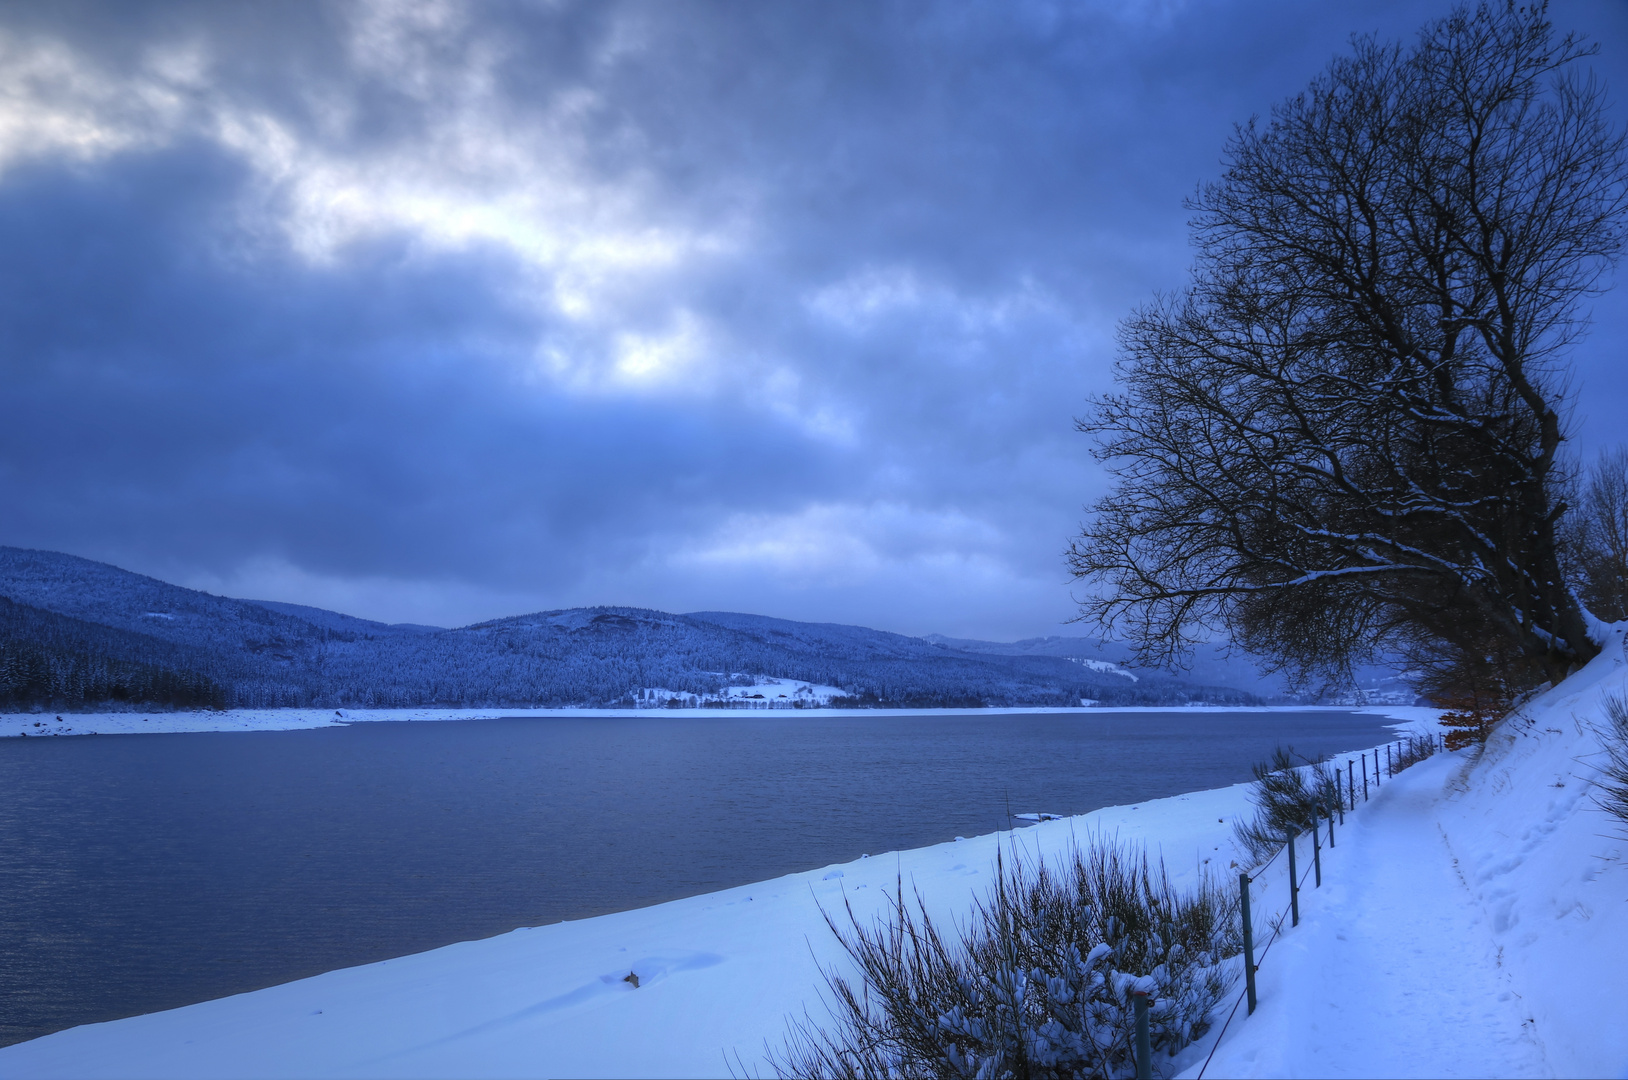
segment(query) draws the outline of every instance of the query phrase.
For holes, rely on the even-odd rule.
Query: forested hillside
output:
[[[645,688],[662,688],[705,700],[727,684],[779,677],[841,688],[848,696],[837,703],[884,707],[1078,705],[1083,698],[1108,704],[1251,703],[1257,699],[1245,689],[1197,685],[1165,675],[1029,652],[997,653],[851,626],[801,623],[742,614],[707,612],[683,615],[640,609],[604,607],[537,613],[452,629],[388,625],[299,605],[221,598],[62,553],[0,547],[0,702],[6,707],[81,708],[119,702],[182,706],[475,707],[632,706]]]
[[[223,707],[229,698],[224,687],[202,672],[208,658],[192,656],[187,650],[140,635],[119,631],[18,604],[0,596],[0,709],[47,705],[71,708],[111,702],[148,703],[182,708]]]

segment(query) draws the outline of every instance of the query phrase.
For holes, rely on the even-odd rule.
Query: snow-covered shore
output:
[[[898,882],[921,893],[935,917],[961,917],[989,881],[998,843],[1051,854],[1094,836],[1148,844],[1181,886],[1206,870],[1233,874],[1232,822],[1248,810],[1247,786],[1239,785],[1040,823],[1028,829],[884,855],[634,911],[518,931],[162,1013],[86,1026],[0,1050],[0,1074],[8,1077],[227,1076],[702,1076],[761,1071],[765,1044],[778,1045],[788,1016],[819,1012],[820,966],[842,963],[821,912],[850,902],[862,920],[873,916]],[[1303,894],[1303,923],[1286,931],[1261,962],[1259,1012],[1231,1020],[1205,1076],[1622,1075],[1628,1064],[1628,1033],[1613,1017],[1628,988],[1622,957],[1628,941],[1628,867],[1619,824],[1592,806],[1587,780],[1603,694],[1628,691],[1620,627],[1605,655],[1525,710],[1526,723],[1505,725],[1473,768],[1465,754],[1438,756],[1401,774],[1354,814],[1324,862],[1325,886]],[[1281,867],[1263,883],[1262,917],[1282,901]],[[1413,726],[1434,717],[1427,709],[1375,709]],[[1194,1076],[1215,1036],[1173,1064]]]
[[[1261,967],[1261,1011],[1225,1035],[1206,1076],[1622,1076],[1628,1073],[1628,1030],[1619,1017],[1628,994],[1628,825],[1597,808],[1593,796],[1606,698],[1628,696],[1624,623],[1608,628],[1605,651],[1585,669],[1523,708],[1495,732],[1482,756],[1442,755],[1404,772],[1354,818],[1343,846],[1325,864],[1325,888],[1305,898],[1303,924],[1287,933]]]
[[[681,717],[785,718],[789,716],[902,716],[986,714],[1078,714],[1154,712],[1218,712],[1251,713],[1279,709],[1297,712],[1350,710],[1348,706],[1277,706],[1271,707],[1167,706],[1160,707],[1084,708],[1039,707],[979,709],[773,709],[703,708],[630,710],[579,708],[338,709],[302,708],[157,711],[134,710],[96,713],[0,713],[0,737],[197,732],[277,731],[339,726],[370,722],[428,722],[523,717],[647,717],[667,715]],[[1408,710],[1378,707],[1360,711],[1399,716]]]
[[[737,1056],[755,1071],[766,1041],[778,1043],[788,1016],[818,1005],[819,966],[840,959],[820,912],[850,901],[863,919],[875,911],[899,879],[920,890],[937,916],[957,916],[990,879],[998,837],[991,835],[873,857],[638,910],[519,931],[171,1011],[81,1027],[0,1050],[0,1074],[7,1077],[536,1076],[719,1076]],[[1024,843],[1053,852],[1094,833],[1148,842],[1163,851],[1175,878],[1189,882],[1205,860],[1229,859],[1231,819],[1245,801],[1241,785],[1043,823],[1014,834]],[[637,989],[622,979],[632,972],[640,977]]]

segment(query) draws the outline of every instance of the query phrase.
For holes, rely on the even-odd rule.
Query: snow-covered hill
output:
[[[639,707],[658,689],[667,701],[728,703],[737,684],[777,678],[841,691],[803,698],[863,707],[1078,706],[1082,698],[1118,705],[1254,702],[1247,692],[1162,676],[1133,682],[1056,656],[995,654],[946,648],[921,639],[852,626],[801,623],[742,614],[707,612],[685,615],[630,608],[601,607],[534,613],[452,629],[387,625],[301,605],[218,597],[60,553],[0,548],[0,597],[13,602],[0,613],[0,707],[94,708],[98,701],[75,696],[83,670],[117,668],[132,687],[188,680],[208,685],[210,702],[244,708],[423,708]],[[127,692],[120,701],[148,700]]]
[[[1076,839],[1101,836],[1149,843],[1181,886],[1212,870],[1232,881],[1242,858],[1232,845],[1232,822],[1250,809],[1245,785],[1105,810],[1024,830],[874,857],[636,911],[521,931],[163,1013],[76,1029],[0,1050],[0,1074],[13,1077],[450,1076],[714,1076],[730,1070],[758,1074],[765,1045],[778,1045],[787,1016],[819,1011],[820,967],[844,963],[820,913],[850,903],[862,921],[875,914],[898,883],[919,892],[936,918],[964,915],[990,880],[997,844],[1017,842],[1038,853],[1063,853]],[[1483,755],[1440,754],[1386,781],[1338,830],[1336,847],[1323,849],[1324,886],[1302,892],[1302,921],[1260,952],[1260,1008],[1252,1017],[1224,1002],[1209,1035],[1162,1071],[1218,1077],[1353,1076],[1622,1076],[1628,1069],[1628,1030],[1616,1017],[1628,995],[1628,847],[1623,823],[1599,811],[1590,796],[1604,699],[1628,693],[1628,658],[1618,624],[1602,657],[1501,725]],[[1281,860],[1257,882],[1257,941],[1265,945],[1286,890]],[[1389,713],[1414,727],[1434,722],[1429,710],[1400,708]]]

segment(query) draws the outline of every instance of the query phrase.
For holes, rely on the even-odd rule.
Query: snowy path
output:
[[[1441,756],[1400,775],[1348,822],[1332,852],[1324,848],[1324,888],[1317,890],[1309,878],[1301,895],[1302,925],[1285,929],[1260,964],[1260,1010],[1245,1022],[1241,1011],[1206,1076],[1451,1077],[1537,1077],[1553,1075],[1478,907],[1465,884],[1437,819],[1442,787],[1453,762]],[[1287,904],[1287,876],[1277,872],[1266,885],[1256,925]],[[1311,861],[1305,849],[1302,873]]]

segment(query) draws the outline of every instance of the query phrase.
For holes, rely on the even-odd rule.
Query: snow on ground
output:
[[[1611,628],[1605,652],[1581,672],[1526,706],[1496,731],[1483,754],[1440,755],[1400,774],[1353,817],[1336,850],[1324,852],[1325,886],[1302,893],[1303,922],[1283,935],[1260,964],[1260,1010],[1245,1021],[1241,1009],[1204,1075],[1221,1077],[1622,1076],[1628,1073],[1628,1027],[1620,1023],[1621,1004],[1628,999],[1628,842],[1625,824],[1599,810],[1591,797],[1605,696],[1628,694],[1623,623]],[[1264,884],[1267,913],[1285,905],[1286,881],[1280,865]]]
[[[482,709],[237,709],[225,710],[129,711],[98,713],[0,713],[0,737],[225,731],[288,730],[332,726],[371,721],[434,721],[571,714],[570,710]]]
[[[921,894],[936,919],[961,918],[989,882],[999,843],[1055,855],[1091,837],[1150,844],[1181,886],[1207,871],[1236,875],[1232,820],[1249,809],[1245,785],[1037,823],[1029,829],[874,857],[639,910],[525,930],[180,1009],[67,1031],[0,1050],[0,1074],[9,1077],[221,1076],[700,1076],[763,1071],[764,1044],[779,1046],[787,1016],[819,1011],[820,967],[842,962],[821,913],[849,904],[868,921],[899,882]],[[1260,1007],[1253,1017],[1225,1002],[1210,1034],[1171,1066],[1195,1077],[1213,1047],[1204,1076],[1622,1076],[1628,1068],[1628,1030],[1616,1017],[1628,995],[1628,866],[1622,825],[1597,809],[1588,795],[1603,695],[1628,693],[1621,625],[1600,658],[1501,726],[1484,754],[1439,755],[1386,782],[1337,829],[1337,847],[1323,849],[1324,887],[1302,892],[1302,922],[1268,945],[1270,917],[1287,905],[1284,859],[1260,874],[1255,889]],[[1435,719],[1430,710],[1376,708],[1415,731]]]
[[[838,687],[810,683],[798,680],[759,676],[748,684],[724,686],[721,690],[704,696],[689,692],[657,687],[645,688],[637,692],[636,699],[639,708],[663,708],[676,701],[679,707],[705,707],[726,701],[732,704],[723,708],[796,708],[803,709],[827,707],[833,698],[846,697],[848,692]]]
[[[628,717],[636,713],[628,709],[557,708],[365,709],[253,709],[160,711],[0,713],[0,737],[151,733],[290,730],[371,722],[422,722],[520,717]],[[1032,707],[983,709],[803,709],[799,715],[892,716],[1077,713],[1077,708]],[[1172,706],[1095,708],[1092,713],[1181,712],[1227,712],[1260,713],[1269,707]],[[680,717],[741,717],[750,710],[739,708],[687,708],[674,714]],[[1289,711],[1352,711],[1344,707],[1279,706]],[[790,686],[810,685],[815,693],[836,689],[784,680]],[[730,688],[754,692],[750,687]]]
[[[847,692],[837,687],[778,678],[759,678],[751,686],[728,686],[723,690],[724,697],[753,704],[763,703],[769,706],[791,703],[818,706],[827,705],[832,698],[847,696]]]
[[[1507,973],[1498,966],[1495,946],[1473,909],[1434,818],[1443,783],[1458,764],[1445,756],[1419,765],[1384,786],[1324,855],[1324,887],[1302,891],[1300,927],[1288,927],[1262,959],[1258,952],[1260,1010],[1247,1021],[1241,1009],[1206,1076],[1445,1077],[1550,1076]],[[1269,917],[1288,905],[1287,876],[1280,865],[1255,890],[1260,944],[1271,936]],[[1302,848],[1301,873],[1309,869],[1310,853]]]
[[[1090,659],[1072,658],[1078,663],[1096,672],[1113,674],[1127,678],[1134,682],[1139,682],[1139,676],[1111,662],[1097,659]]]

